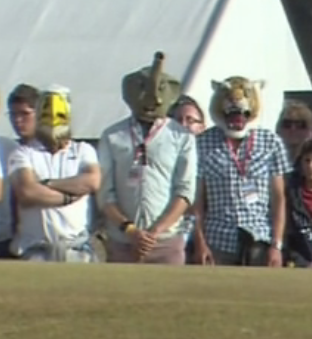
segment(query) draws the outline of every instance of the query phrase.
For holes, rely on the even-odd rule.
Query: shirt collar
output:
[[[44,144],[43,144],[37,139],[33,139],[27,143],[27,146],[29,146],[43,152],[48,150],[47,149]],[[58,151],[57,153],[66,152],[72,150],[72,140],[70,140],[66,146],[66,147]]]

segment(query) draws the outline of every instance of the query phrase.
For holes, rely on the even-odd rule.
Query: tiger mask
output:
[[[211,99],[210,108],[211,117],[215,124],[224,130],[225,134],[229,137],[239,139],[245,137],[249,130],[256,127],[258,125],[260,110],[260,102],[259,89],[263,89],[266,83],[262,80],[252,81],[246,78],[238,76],[232,76],[221,82],[213,80],[211,82],[212,88],[214,92]]]

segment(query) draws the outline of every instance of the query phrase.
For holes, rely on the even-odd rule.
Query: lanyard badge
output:
[[[138,142],[138,138],[136,137],[135,130],[135,126],[132,124],[130,124],[130,133],[132,142],[134,149],[134,157],[133,162],[128,175],[128,184],[131,186],[136,186],[140,183],[142,176],[144,167],[148,165],[147,149],[147,145],[150,140],[154,137],[166,122],[166,119],[163,119],[157,123],[157,120],[154,125],[145,139],[143,139],[143,142]]]
[[[251,158],[252,151],[254,146],[254,133],[252,132],[247,141],[246,148],[245,159],[242,161],[239,160],[237,153],[234,152],[233,145],[228,141],[228,145],[231,157],[236,167],[240,177],[240,195],[248,206],[252,205],[258,202],[259,198],[258,194],[258,190],[255,182],[251,179],[247,179],[247,165]]]
[[[234,150],[234,148],[228,139],[227,143],[230,153],[230,155],[241,177],[246,177],[248,161],[250,161],[251,157],[251,155],[254,145],[254,132],[252,132],[247,141],[245,159],[242,161],[240,161],[237,154]]]

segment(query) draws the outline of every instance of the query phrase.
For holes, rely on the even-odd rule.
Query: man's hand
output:
[[[138,257],[139,260],[143,259],[154,246],[156,243],[156,237],[151,233],[147,231],[141,230],[135,230],[129,234],[133,244],[135,252]]]
[[[282,252],[279,250],[273,247],[272,246],[269,250],[268,255],[268,266],[271,267],[282,267]]]
[[[207,265],[205,264],[213,265],[215,264],[212,252],[209,247],[208,247],[204,241],[199,241],[197,245],[195,247],[194,259],[194,263],[200,265]]]
[[[66,194],[68,195],[64,194],[68,197],[70,197],[69,199],[70,201],[66,204],[63,206],[71,205],[71,204],[76,202],[77,201],[81,199],[81,196],[74,195],[70,195]]]

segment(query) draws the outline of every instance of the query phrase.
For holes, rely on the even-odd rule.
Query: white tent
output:
[[[220,18],[213,36],[204,49],[191,79],[186,85],[186,91],[197,99],[203,107],[207,108],[212,91],[209,84],[211,78],[222,79],[230,75],[242,75],[250,78],[266,80],[266,86],[262,93],[263,100],[262,115],[262,125],[271,129],[275,129],[275,125],[283,103],[283,91],[311,90],[310,80],[289,25],[280,0],[229,0]]]
[[[104,128],[128,114],[128,110],[121,98],[121,81],[124,74],[151,63],[154,52],[159,49],[167,53],[166,71],[182,80],[186,92],[194,96],[206,112],[211,93],[210,82],[212,78],[221,79],[233,74],[240,74],[249,77],[266,79],[268,85],[263,93],[264,105],[263,125],[273,128],[281,106],[283,90],[309,90],[311,85],[279,0],[87,0],[0,0],[0,44],[2,52],[0,56],[0,88],[2,96],[2,112],[6,112],[5,99],[11,89],[17,84],[23,82],[43,87],[51,83],[58,83],[72,88],[73,112],[73,133],[76,138],[97,138]],[[1,114],[0,135],[13,136],[6,114]]]

